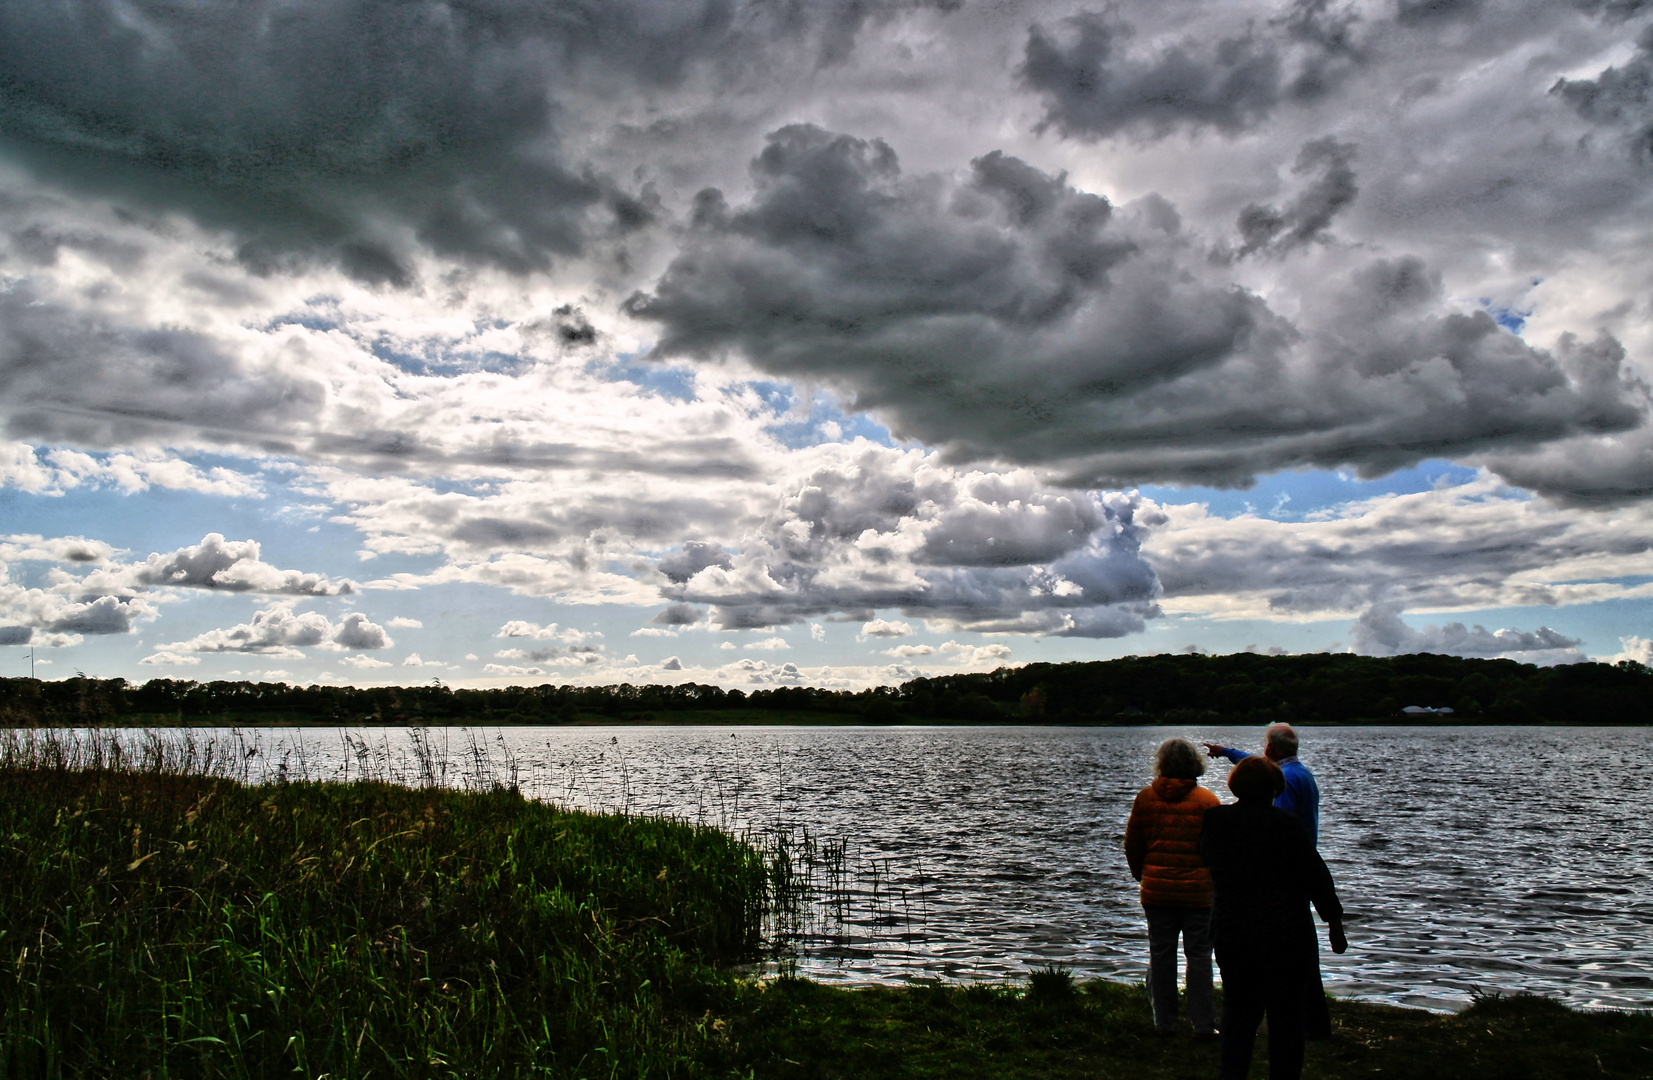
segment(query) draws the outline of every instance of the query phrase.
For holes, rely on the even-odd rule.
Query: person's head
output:
[[[1297,736],[1290,724],[1280,723],[1269,726],[1265,733],[1265,754],[1270,760],[1278,762],[1297,755],[1299,745]]]
[[[1270,803],[1283,792],[1285,785],[1283,772],[1275,762],[1266,757],[1254,755],[1241,760],[1231,771],[1227,781],[1229,789],[1241,803]]]
[[[1158,777],[1196,779],[1206,771],[1205,760],[1193,743],[1181,737],[1165,740],[1157,749],[1154,758],[1154,775]]]

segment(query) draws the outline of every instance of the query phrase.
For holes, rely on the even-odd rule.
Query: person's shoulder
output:
[[[1201,786],[1196,786],[1189,794],[1188,799],[1195,805],[1211,808],[1221,805],[1221,800],[1215,793]]]

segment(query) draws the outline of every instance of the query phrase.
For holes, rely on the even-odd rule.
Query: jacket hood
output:
[[[1186,797],[1198,784],[1196,780],[1188,778],[1156,777],[1152,782],[1152,789],[1162,799],[1169,802],[1179,801]]]

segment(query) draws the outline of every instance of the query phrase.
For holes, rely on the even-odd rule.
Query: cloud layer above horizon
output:
[[[1161,626],[1343,620],[1321,646],[1575,660],[1644,634],[1653,469],[1652,97],[1653,9],[1622,2],[956,3],[263,3],[212,8],[83,0],[0,10],[0,471],[11,521],[0,547],[0,643],[86,649],[132,638],[122,672],[201,671],[235,656],[352,667],[351,677],[546,678],[857,684],[1033,657],[1026,646],[1154,651],[1128,642]],[[1212,509],[1211,494],[1279,477],[1345,477],[1350,492],[1294,514]],[[1535,612],[1519,626],[1409,625],[1402,615],[1538,608],[1614,613],[1591,637]],[[123,533],[120,511],[163,493],[207,509],[187,524]],[[1366,486],[1419,467],[1456,469],[1452,483],[1387,490]],[[473,619],[442,618],[408,598],[441,595]],[[306,529],[352,538],[308,555]],[[526,645],[514,624],[564,627]]]

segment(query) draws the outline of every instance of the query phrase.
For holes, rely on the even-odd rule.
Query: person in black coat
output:
[[[1258,1028],[1266,1012],[1269,1024],[1269,1080],[1299,1080],[1304,1060],[1304,990],[1317,947],[1310,903],[1329,925],[1332,950],[1340,954],[1348,948],[1342,927],[1342,909],[1329,871],[1297,819],[1270,804],[1285,786],[1280,767],[1262,755],[1244,758],[1229,775],[1228,786],[1239,801],[1206,811],[1198,851],[1213,880],[1212,938],[1225,992],[1221,1033],[1221,1080],[1245,1080]]]

